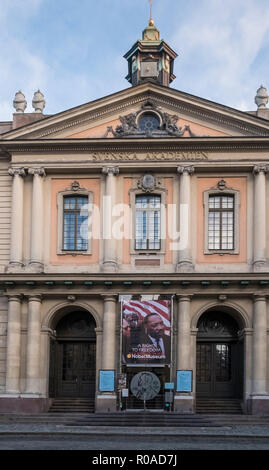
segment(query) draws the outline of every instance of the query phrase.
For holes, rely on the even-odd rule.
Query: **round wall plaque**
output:
[[[161,386],[159,378],[154,374],[150,372],[140,372],[133,377],[130,386],[132,394],[139,399],[146,401],[155,398],[158,394],[160,390]]]

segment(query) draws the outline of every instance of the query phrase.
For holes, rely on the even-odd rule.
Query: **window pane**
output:
[[[146,215],[146,211],[137,211],[136,216],[136,249],[146,249],[147,247],[147,234]]]
[[[136,197],[136,249],[160,249],[160,217],[161,197],[158,195],[140,195]]]
[[[209,196],[208,207],[208,248],[211,249],[220,250],[225,249],[230,250],[234,249],[234,196],[230,196],[225,195],[219,196],[213,195],[215,196]]]
[[[65,215],[64,213],[64,249],[67,250],[74,250],[75,248],[75,214],[70,213],[66,213]]]
[[[70,196],[64,197],[63,236],[63,250],[76,250],[80,251],[87,250],[88,244],[88,229],[87,225],[88,217],[88,196]]]

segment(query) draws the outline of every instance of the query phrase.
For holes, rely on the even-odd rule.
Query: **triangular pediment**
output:
[[[196,137],[268,136],[269,136],[269,121],[241,111],[200,98],[171,88],[159,86],[149,82],[142,85],[132,87],[102,98],[62,112],[8,132],[0,137],[2,140],[25,139],[88,139],[121,137],[119,131],[126,116],[138,116],[147,103],[152,103],[159,115],[171,117],[175,132],[170,135],[181,138]],[[158,137],[170,137],[164,133]]]

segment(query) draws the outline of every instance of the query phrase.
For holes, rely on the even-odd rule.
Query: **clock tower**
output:
[[[155,25],[151,15],[148,25],[144,30],[142,34],[142,40],[138,40],[124,56],[128,62],[128,74],[125,78],[134,86],[138,85],[146,81],[151,81],[164,86],[169,86],[172,81],[177,77],[173,74],[174,60],[177,56],[177,55],[164,40],[160,40],[160,33]]]

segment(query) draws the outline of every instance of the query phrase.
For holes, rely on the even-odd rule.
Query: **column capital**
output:
[[[192,294],[188,295],[184,294],[176,294],[177,301],[180,302],[182,301],[189,302],[191,301],[191,297],[193,296]]]
[[[28,173],[31,175],[43,177],[47,176],[46,175],[45,169],[42,167],[38,168],[30,168],[28,169]]]
[[[253,168],[253,174],[256,175],[260,173],[260,172],[264,172],[266,174],[268,171],[269,173],[269,165],[255,165]]]
[[[8,172],[9,175],[15,177],[13,176],[18,176],[25,177],[26,175],[25,169],[23,168],[10,168],[9,167]]]
[[[254,292],[253,296],[253,300],[254,302],[261,301],[265,301],[266,303],[267,297],[266,295],[258,294],[259,293],[255,294]]]
[[[34,295],[25,295],[26,299],[27,297],[28,302],[37,302],[41,303],[43,299],[43,295],[41,294],[38,294]]]
[[[115,166],[113,167],[103,167],[102,169],[102,173],[107,176],[110,175],[112,175],[117,176],[119,173],[119,167]]]
[[[193,174],[195,170],[194,166],[190,165],[191,166],[178,166],[177,168],[177,172],[180,174],[186,174],[191,175]]]
[[[115,295],[111,294],[101,294],[102,299],[103,297],[104,302],[108,302],[109,301],[113,302],[117,302],[118,298],[118,296],[116,293]]]
[[[4,295],[8,298],[8,302],[17,302],[21,303],[21,302],[23,298],[24,297],[20,294],[6,294]]]

